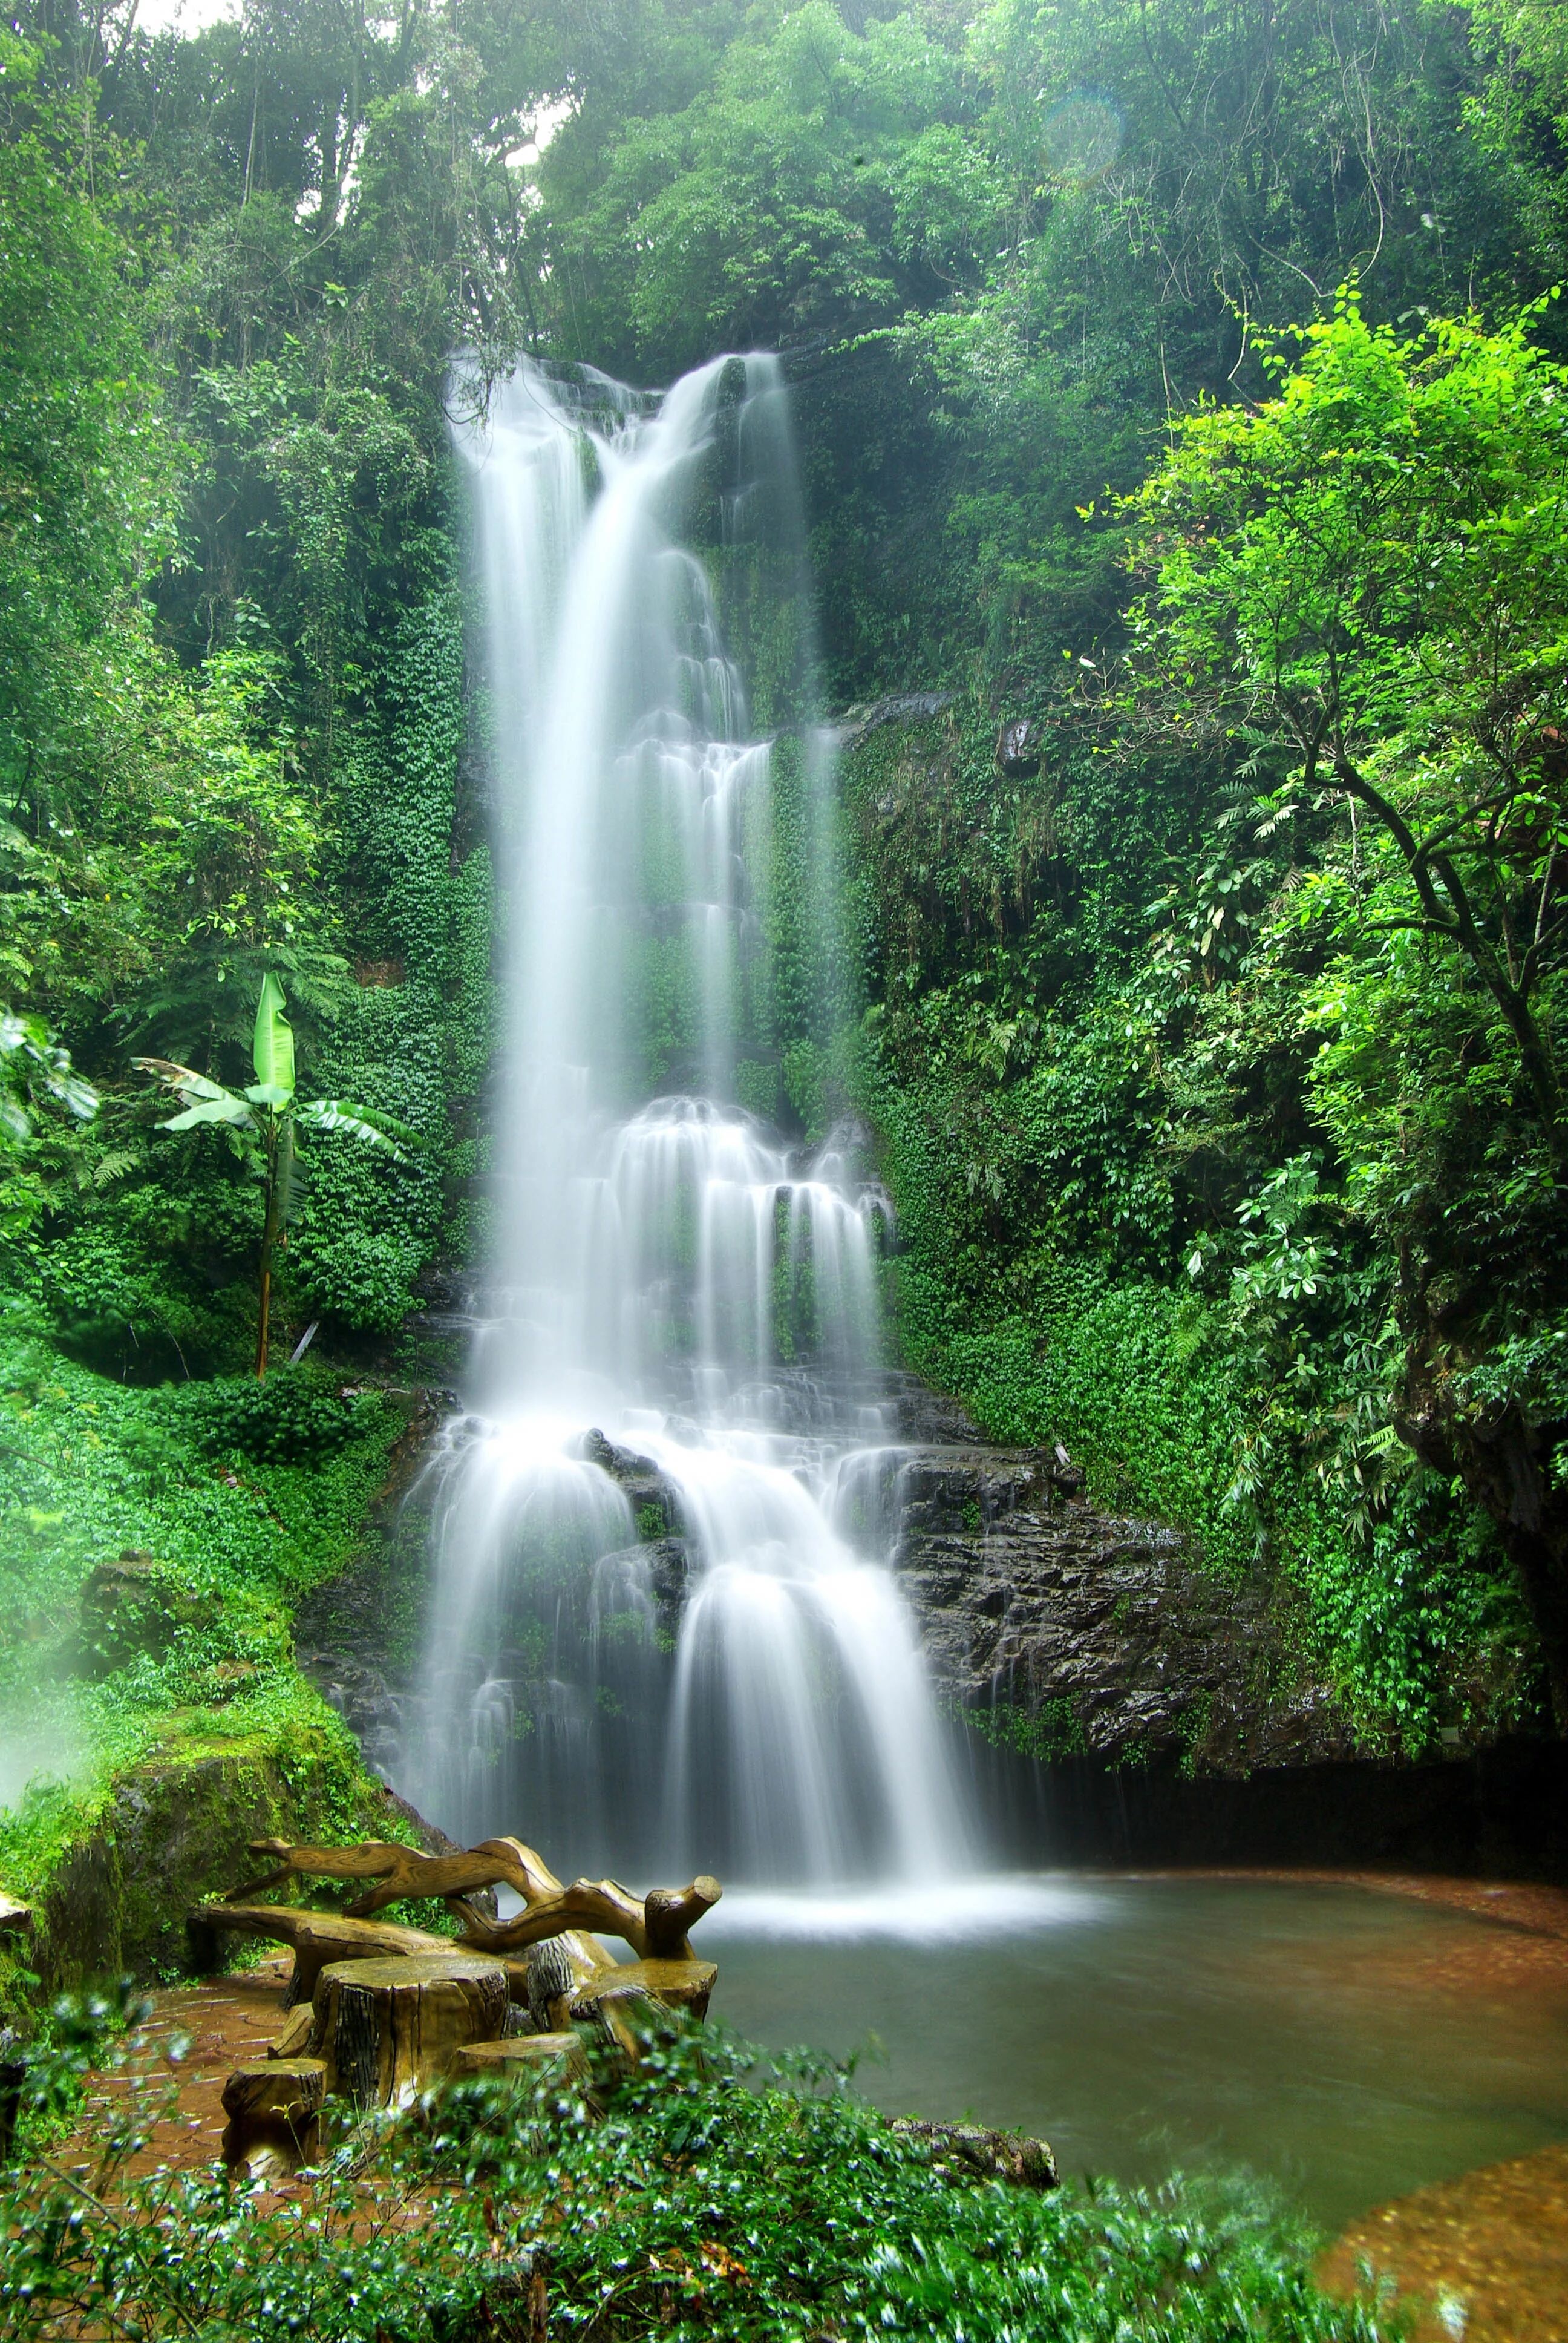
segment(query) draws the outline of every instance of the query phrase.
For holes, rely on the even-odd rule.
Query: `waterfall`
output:
[[[881,1553],[848,1534],[833,1499],[858,1449],[886,1443],[878,1302],[887,1202],[861,1165],[852,1129],[791,1142],[784,1121],[814,1119],[839,1000],[829,743],[814,723],[810,605],[786,395],[775,360],[721,358],[651,398],[592,373],[524,366],[456,439],[470,481],[506,986],[490,1164],[490,1272],[476,1325],[467,1411],[448,1425],[436,1472],[434,1582],[420,1685],[408,1704],[399,1778],[424,1810],[463,1842],[517,1829],[577,1868],[708,1865],[759,1882],[929,1876],[962,1861],[966,1830],[912,1623]]]

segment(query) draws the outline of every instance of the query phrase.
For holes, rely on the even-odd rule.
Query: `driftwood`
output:
[[[332,1913],[279,1906],[221,1903],[199,1907],[190,1917],[190,1927],[199,1945],[203,1932],[228,1931],[277,1940],[293,1948],[296,1964],[283,1999],[286,2011],[312,1997],[319,1971],[327,1964],[357,1958],[452,1956],[462,1949],[448,1939],[422,1930],[385,1922],[368,1922]]]
[[[568,1930],[601,1930],[621,1936],[640,1959],[688,1960],[693,1957],[689,1931],[720,1897],[719,1881],[702,1875],[683,1890],[653,1890],[640,1902],[617,1882],[578,1880],[528,1903],[524,1911],[508,1921],[491,1922],[470,1910],[464,1917],[464,1936],[471,1943],[497,1951],[518,1949]]]
[[[370,1842],[345,1847],[322,1847],[270,1838],[249,1843],[252,1856],[274,1858],[275,1867],[231,1892],[230,1901],[245,1901],[298,1875],[372,1884],[344,1907],[349,1916],[369,1918],[392,1902],[429,1897],[454,1899],[489,1886],[503,1884],[526,1896],[526,1874],[504,1843],[494,1843],[470,1852],[434,1856],[393,1842]]]
[[[640,1959],[690,1959],[689,1928],[720,1898],[719,1884],[705,1875],[680,1889],[655,1889],[640,1900],[617,1882],[579,1880],[564,1886],[533,1850],[516,1839],[503,1836],[460,1854],[435,1857],[387,1841],[332,1849],[269,1839],[251,1843],[253,1855],[275,1857],[278,1867],[234,1891],[226,1902],[242,1909],[249,1897],[298,1875],[373,1883],[346,1907],[345,1917],[367,1920],[391,1902],[432,1896],[445,1899],[462,1917],[464,1940],[490,1951],[517,1951],[549,1936],[601,1930],[622,1937]],[[463,1899],[477,1889],[504,1885],[524,1898],[525,1911],[508,1922],[491,1922]],[[588,1936],[584,1948],[599,1966],[607,1956]]]
[[[340,2092],[361,2106],[402,2101],[452,2070],[461,2048],[501,2036],[508,2006],[508,1981],[503,1965],[477,1956],[347,1960],[328,1965],[318,1976],[314,1996],[315,2029],[330,2091]]]

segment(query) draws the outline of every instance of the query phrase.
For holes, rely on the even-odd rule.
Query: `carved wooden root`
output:
[[[324,1967],[317,1979],[314,1999],[316,2037],[326,2066],[327,2087],[366,2106],[406,2100],[454,2067],[459,2049],[501,2036],[508,2006],[507,1976],[503,1965],[471,1955],[466,1957],[413,1957],[341,1961]]]
[[[692,1959],[689,1931],[719,1898],[722,1891],[717,1880],[703,1875],[682,1890],[652,1890],[641,1904],[616,1882],[579,1880],[529,1902],[525,1911],[508,1921],[492,1922],[465,1906],[463,1923],[464,1940],[494,1951],[516,1950],[570,1929],[600,1929],[622,1937],[640,1959]]]
[[[344,1908],[350,1916],[370,1917],[392,1902],[427,1897],[457,1898],[488,1886],[504,1884],[527,1899],[529,1875],[505,1842],[450,1855],[432,1856],[397,1843],[373,1842],[345,1847],[322,1847],[270,1838],[250,1843],[248,1852],[256,1858],[271,1857],[276,1867],[231,1892],[228,1900],[246,1901],[297,1874],[347,1881],[366,1880],[374,1884]]]
[[[190,1916],[190,1926],[198,1941],[203,1931],[227,1931],[274,1939],[293,1947],[296,1964],[283,1999],[286,2010],[312,1996],[319,1972],[327,1964],[357,1958],[426,1956],[451,1957],[462,1950],[449,1939],[393,1923],[363,1921],[345,1916],[297,1907],[223,1903],[201,1906]]]
[[[721,1896],[719,1882],[704,1875],[682,1889],[655,1889],[640,1901],[615,1881],[578,1881],[565,1887],[534,1851],[515,1838],[501,1837],[454,1856],[430,1856],[393,1843],[374,1842],[353,1847],[325,1848],[266,1838],[251,1844],[253,1855],[274,1858],[279,1867],[234,1892],[228,1901],[237,1904],[296,1874],[375,1883],[347,1907],[347,1917],[367,1918],[394,1901],[429,1896],[444,1897],[463,1917],[466,1941],[494,1950],[516,1950],[561,1932],[602,1929],[623,1938],[641,1958],[690,1958],[689,1930]],[[504,1884],[523,1897],[527,1910],[509,1922],[491,1923],[462,1900],[477,1889]]]

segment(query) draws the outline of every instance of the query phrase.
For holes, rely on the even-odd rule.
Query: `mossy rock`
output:
[[[85,1673],[99,1677],[145,1656],[160,1657],[169,1650],[181,1628],[202,1628],[214,1624],[223,1605],[216,1593],[197,1594],[181,1584],[175,1572],[146,1552],[126,1549],[116,1560],[98,1564],[82,1587],[79,1636],[80,1662]]]
[[[249,1842],[272,1835],[297,1842],[375,1834],[386,1827],[390,1795],[335,1746],[306,1747],[295,1732],[286,1742],[177,1748],[123,1775],[77,1836],[64,1845],[35,1897],[38,1934],[33,1963],[45,1996],[127,1973],[139,1978],[188,1973],[192,1963],[185,1916],[193,1906],[227,1892],[255,1871]]]

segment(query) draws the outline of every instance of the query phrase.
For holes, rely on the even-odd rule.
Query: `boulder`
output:
[[[982,2177],[1043,2190],[1059,2186],[1059,2174],[1054,2153],[1047,2142],[1013,2132],[993,2130],[970,2124],[946,2124],[914,2118],[893,2118],[890,2129],[930,2148],[933,2168],[950,2177]]]
[[[1031,778],[1039,772],[1042,759],[1041,728],[1030,719],[1015,719],[1003,721],[999,732],[996,752],[996,761],[999,771],[1007,778],[1019,779]]]

